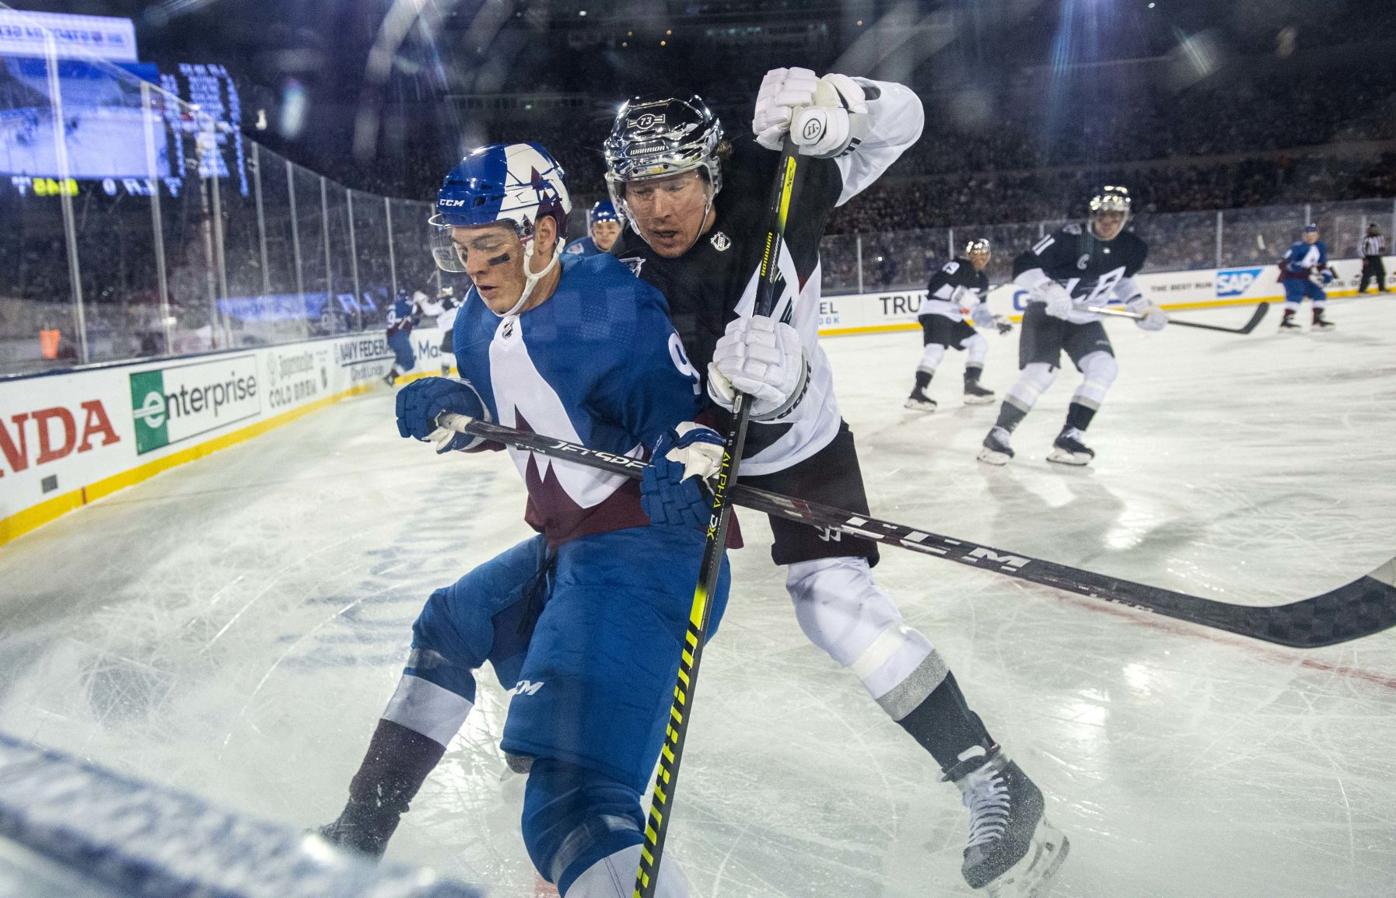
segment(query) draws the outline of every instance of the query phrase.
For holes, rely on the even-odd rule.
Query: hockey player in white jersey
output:
[[[418,304],[424,314],[435,318],[436,327],[442,331],[443,337],[440,347],[441,357],[441,376],[446,377],[450,376],[453,358],[453,335],[454,323],[459,307],[459,301],[455,295],[455,289],[451,286],[444,286],[439,289],[435,300],[424,299]]]
[[[818,245],[830,213],[874,182],[920,135],[924,114],[916,94],[899,84],[784,67],[770,71],[761,84],[751,138],[731,140],[701,98],[635,98],[620,109],[605,145],[608,187],[629,228],[614,253],[665,294],[689,360],[706,375],[708,396],[730,409],[736,389],[754,398],[741,482],[861,512],[868,508],[854,439],[835,401],[830,365],[817,339],[820,280]],[[856,675],[885,712],[934,757],[943,779],[956,783],[971,814],[963,873],[970,886],[1003,895],[1042,894],[1069,847],[1064,837],[1046,822],[1042,793],[998,744],[968,704],[946,662],[926,638],[905,624],[899,609],[870,573],[879,556],[874,542],[771,518],[774,562],[787,566],[787,587],[799,625],[812,642]],[[769,188],[787,132],[806,158],[778,263],[784,276],[772,317],[753,316]],[[686,504],[705,516],[704,499],[690,479],[667,495],[659,478],[647,477],[642,486],[652,520]]]
[[[967,352],[963,389],[963,402],[968,405],[990,404],[994,399],[994,392],[982,386],[980,380],[988,347],[983,331],[996,329],[1002,334],[1012,331],[1012,325],[994,316],[987,303],[989,285],[985,270],[991,259],[991,246],[987,238],[968,241],[962,254],[939,268],[932,276],[927,289],[927,295],[918,312],[918,320],[923,330],[923,352],[916,369],[914,386],[904,404],[906,408],[928,412],[936,410],[937,402],[925,393],[949,348]],[[973,324],[965,322],[967,314]]]
[[[1149,332],[1163,329],[1168,317],[1143,295],[1134,277],[1146,261],[1147,244],[1134,233],[1123,231],[1131,210],[1131,199],[1126,188],[1107,186],[1091,199],[1088,225],[1070,224],[1045,237],[1014,260],[1015,283],[1028,294],[1022,325],[1019,349],[1020,377],[1004,398],[996,423],[984,440],[978,458],[989,465],[1005,465],[1014,455],[1009,436],[1056,377],[1064,350],[1084,377],[1071,399],[1067,417],[1047,459],[1052,462],[1078,466],[1089,464],[1095,453],[1084,444],[1084,435],[1119,371],[1112,345],[1097,313],[1090,310],[1118,299],[1131,311],[1143,315],[1135,324]]]

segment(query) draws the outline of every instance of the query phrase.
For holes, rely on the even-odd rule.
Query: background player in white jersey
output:
[[[874,182],[919,136],[924,119],[920,100],[903,85],[793,68],[769,71],[760,87],[751,139],[731,141],[700,97],[635,99],[620,109],[605,147],[608,186],[630,226],[615,254],[668,297],[672,318],[696,370],[706,372],[708,395],[729,410],[737,390],[752,396],[752,422],[741,470],[743,483],[866,513],[867,502],[852,433],[842,419],[833,392],[830,365],[817,339],[820,278],[818,247],[829,213]],[[990,736],[980,717],[971,710],[946,662],[923,635],[907,627],[895,603],[872,578],[877,544],[772,518],[774,562],[788,566],[787,587],[800,626],[813,643],[856,674],[877,703],[935,759],[944,779],[957,783],[972,817],[962,872],[971,886],[1009,894],[1041,893],[1067,851],[1067,842],[1045,822],[1042,793]],[[784,278],[772,317],[752,316],[771,185],[787,132],[805,157],[777,263]],[[694,514],[706,514],[705,499],[691,480],[673,487],[661,476],[645,478],[646,508],[656,521],[688,503]]]
[[[1084,443],[1084,434],[1119,371],[1112,346],[1098,314],[1089,310],[1118,299],[1130,310],[1145,316],[1135,322],[1145,330],[1160,330],[1167,324],[1167,316],[1144,296],[1134,278],[1147,257],[1147,244],[1133,233],[1124,231],[1132,203],[1126,188],[1107,186],[1091,199],[1088,226],[1072,223],[1045,237],[1014,260],[1015,283],[1028,293],[1019,346],[1020,377],[1006,395],[996,423],[984,440],[978,460],[1000,466],[1014,456],[1009,436],[1055,379],[1064,350],[1084,377],[1071,399],[1066,421],[1054,442],[1048,461],[1071,465],[1087,465],[1095,455]]]
[[[620,235],[623,228],[623,219],[618,215],[610,199],[602,199],[593,204],[587,214],[588,235],[579,240],[569,243],[564,250],[567,254],[586,256],[610,252]]]
[[[1302,328],[1293,320],[1306,297],[1312,302],[1312,330],[1325,331],[1335,326],[1325,318],[1326,296],[1325,287],[1334,280],[1335,276],[1330,266],[1325,244],[1321,241],[1318,226],[1312,223],[1305,226],[1300,239],[1292,245],[1280,263],[1280,279],[1285,291],[1285,308],[1279,328],[1281,332],[1299,332]]]
[[[435,318],[435,324],[443,333],[440,349],[442,355],[441,362],[441,376],[445,377],[450,375],[453,358],[453,327],[459,306],[459,302],[455,295],[455,289],[451,286],[443,286],[438,290],[435,300],[425,299],[418,304],[424,314]]]
[[[379,856],[412,798],[474,705],[477,670],[489,660],[502,684],[513,691],[501,743],[514,770],[528,770],[521,830],[535,868],[567,898],[628,898],[639,862],[643,820],[640,801],[659,753],[705,537],[695,528],[650,525],[634,480],[508,450],[528,487],[526,519],[539,533],[432,594],[413,626],[412,651],[399,685],[376,728],[342,814],[321,833],[338,844]],[[569,200],[558,164],[537,143],[487,146],[464,158],[442,185],[433,219],[438,263],[474,282],[455,322],[455,353],[463,381],[432,377],[413,382],[397,395],[397,421],[401,436],[436,440],[440,451],[505,448],[435,427],[436,416],[447,410],[580,442],[618,454],[640,455],[698,410],[697,376],[683,361],[663,297],[607,254],[560,264]],[[660,872],[659,896],[684,898],[689,892],[672,860]],[[725,605],[728,579],[725,563],[712,606],[715,625]]]
[[[923,352],[916,369],[914,386],[905,403],[906,408],[933,412],[938,404],[925,393],[948,348],[967,351],[964,379],[963,402],[969,405],[992,403],[995,393],[979,384],[989,343],[980,330],[996,329],[1001,333],[1011,332],[1012,325],[996,318],[987,305],[989,284],[985,269],[991,259],[990,241],[981,238],[969,241],[963,253],[938,269],[929,282],[926,298],[919,309],[918,319],[923,331]],[[972,325],[964,320],[966,313],[971,317]]]

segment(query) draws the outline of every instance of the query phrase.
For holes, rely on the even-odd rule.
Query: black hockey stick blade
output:
[[[1396,558],[1387,561],[1365,576],[1315,596],[1280,605],[1250,607],[1137,583],[907,526],[738,484],[730,491],[733,503],[756,511],[871,540],[1082,595],[1275,644],[1306,649],[1349,642],[1396,626]],[[441,427],[634,478],[640,478],[648,464],[642,460],[445,412],[437,420]]]
[[[1268,312],[1269,304],[1263,302],[1258,305],[1250,319],[1241,328],[1234,328],[1195,322],[1169,317],[1168,321],[1169,325],[1175,326],[1209,330],[1227,333],[1248,334],[1253,331]],[[1125,310],[1107,307],[1087,307],[1087,311],[1114,317],[1122,317],[1138,320],[1145,316]]]

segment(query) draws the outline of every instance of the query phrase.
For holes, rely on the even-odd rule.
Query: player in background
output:
[[[1281,332],[1298,332],[1302,330],[1294,319],[1306,297],[1312,301],[1312,329],[1319,332],[1331,329],[1335,326],[1324,317],[1327,298],[1325,288],[1333,280],[1335,275],[1329,264],[1326,246],[1319,238],[1319,227],[1311,223],[1304,227],[1300,240],[1294,243],[1280,262],[1280,279],[1285,291],[1285,308],[1279,328]]]
[[[817,339],[820,293],[819,242],[831,212],[873,183],[921,134],[924,113],[918,96],[900,84],[781,67],[768,72],[760,87],[751,139],[727,141],[720,123],[699,97],[634,99],[621,107],[605,145],[608,188],[629,226],[615,255],[667,296],[673,320],[695,369],[707,374],[707,392],[721,410],[731,409],[737,389],[753,397],[741,482],[859,512],[868,508],[854,440],[834,397],[830,365]],[[1067,841],[1046,823],[1042,793],[990,736],[981,718],[971,710],[946,661],[924,636],[908,627],[894,601],[872,578],[879,551],[874,542],[771,518],[774,562],[787,567],[787,586],[799,625],[811,641],[856,675],[884,711],[934,757],[942,779],[955,782],[971,815],[963,872],[970,886],[1019,895],[1044,886],[1066,854]],[[783,279],[772,317],[753,316],[771,186],[786,133],[799,145],[804,173],[790,212],[778,263]],[[670,491],[657,478],[644,480],[646,507],[656,521],[670,508],[704,513],[704,499],[691,480]]]
[[[1002,335],[1011,332],[1012,325],[995,317],[987,305],[988,281],[985,269],[991,258],[990,241],[981,238],[969,241],[963,253],[941,267],[932,277],[918,315],[923,334],[923,353],[915,373],[915,384],[905,403],[906,408],[932,412],[938,404],[925,393],[948,348],[967,351],[964,379],[963,402],[968,405],[993,403],[995,393],[979,383],[988,349],[987,340],[978,329],[997,328]],[[974,325],[964,321],[967,313]]]
[[[455,296],[455,289],[451,286],[442,286],[438,291],[435,300],[423,300],[419,305],[421,312],[435,318],[436,326],[444,332],[440,349],[442,355],[441,362],[441,376],[446,377],[450,376],[453,353],[453,326],[459,307],[459,303]]]
[[[398,686],[378,724],[340,817],[320,831],[331,841],[379,857],[409,803],[473,707],[478,669],[489,660],[502,685],[513,691],[501,742],[512,769],[528,772],[522,819],[523,840],[538,872],[568,898],[628,898],[639,862],[644,822],[641,800],[659,753],[706,536],[698,527],[650,525],[633,480],[508,449],[528,489],[525,519],[538,533],[431,595],[413,627],[412,651]],[[560,265],[569,201],[560,167],[538,143],[484,146],[467,156],[445,178],[432,220],[437,264],[474,282],[455,321],[455,349],[461,381],[432,377],[412,382],[396,396],[399,434],[437,442],[438,451],[478,451],[502,447],[436,427],[435,416],[447,410],[635,456],[657,444],[660,465],[674,426],[696,414],[698,377],[682,359],[664,298],[608,254]],[[675,863],[663,864],[658,895],[675,898],[689,894]],[[725,564],[712,609],[715,628],[725,604],[729,577]]]
[[[1389,292],[1386,283],[1386,274],[1383,257],[1385,253],[1385,241],[1377,224],[1373,222],[1367,226],[1366,234],[1360,242],[1359,254],[1362,259],[1362,270],[1360,282],[1357,293],[1361,294],[1366,292],[1369,281],[1374,281],[1379,293]]]
[[[1106,186],[1090,200],[1088,225],[1072,223],[1043,238],[1014,261],[1015,283],[1028,294],[1019,343],[1020,378],[1007,393],[995,424],[983,441],[978,460],[1001,466],[1014,456],[1009,436],[1056,378],[1063,350],[1084,378],[1072,397],[1064,425],[1055,440],[1047,461],[1070,465],[1087,465],[1095,455],[1083,442],[1085,433],[1119,371],[1109,337],[1092,307],[1102,307],[1113,299],[1123,302],[1129,310],[1145,316],[1135,321],[1143,330],[1162,330],[1168,317],[1143,295],[1134,278],[1146,260],[1147,244],[1134,233],[1125,231],[1132,201],[1126,188]]]
[[[425,299],[426,295],[418,290],[414,296],[410,296],[405,289],[400,289],[393,304],[388,311],[386,325],[387,344],[394,354],[394,362],[383,379],[390,387],[395,385],[397,377],[413,369],[415,365],[415,358],[410,337],[412,329],[421,319],[418,297]]]
[[[610,252],[620,235],[623,228],[623,221],[609,199],[602,199],[593,204],[587,215],[588,229],[588,236],[568,244],[564,251],[570,254],[586,256]]]

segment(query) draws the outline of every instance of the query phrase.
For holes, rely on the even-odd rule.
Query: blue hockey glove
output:
[[[470,383],[439,377],[429,377],[413,381],[396,394],[396,419],[400,436],[424,441],[433,440],[439,430],[434,420],[443,410],[489,421],[489,415],[478,393]],[[453,434],[449,439],[435,438],[438,453],[468,449],[483,441],[479,438],[465,434]]]
[[[685,526],[702,529],[708,525],[712,501],[706,482],[720,469],[723,452],[723,439],[715,430],[690,422],[684,422],[661,436],[656,443],[650,467],[645,470],[641,483],[642,508],[654,524],[665,526]]]

